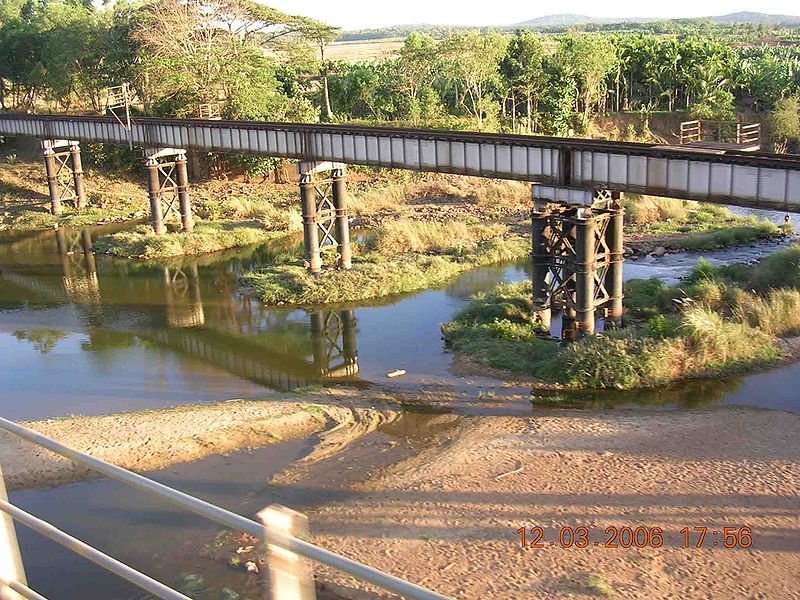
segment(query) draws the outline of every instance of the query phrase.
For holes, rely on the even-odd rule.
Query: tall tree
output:
[[[499,63],[505,52],[507,40],[504,36],[494,32],[483,34],[476,31],[470,31],[452,36],[441,43],[442,55],[451,63],[465,90],[461,101],[468,114],[474,118],[479,130],[483,129],[484,123],[491,110],[495,107],[489,95],[493,88],[496,88],[499,82]]]

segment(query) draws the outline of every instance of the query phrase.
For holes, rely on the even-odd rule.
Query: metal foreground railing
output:
[[[323,564],[356,578],[407,598],[425,600],[446,600],[447,597],[317,546],[296,536],[303,527],[304,516],[280,506],[268,507],[259,513],[261,524],[137,474],[77,451],[7,419],[0,417],[0,429],[88,467],[102,474],[232,529],[252,535],[265,543],[268,555],[271,600],[307,600],[314,597],[313,575],[303,558]],[[167,600],[187,600],[187,596],[120,562],[8,502],[1,470],[0,473],[0,600],[39,599],[45,598],[28,587],[11,519],[24,525],[145,590],[154,596]]]

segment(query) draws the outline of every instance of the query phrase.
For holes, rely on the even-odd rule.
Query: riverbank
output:
[[[397,417],[398,413],[388,397],[339,388],[323,391],[276,395],[262,401],[233,400],[211,404],[188,405],[172,408],[98,416],[76,416],[23,423],[27,427],[77,450],[130,470],[141,472],[243,449],[268,445],[290,438],[303,438],[317,434],[316,441],[306,459],[314,460],[328,456],[354,439]],[[59,485],[93,477],[92,471],[48,451],[41,449],[4,432],[0,437],[0,462],[7,487],[11,490],[33,487]]]
[[[755,266],[714,267],[701,260],[696,268],[677,285],[669,286],[655,279],[628,281],[625,287],[626,327],[564,346],[544,337],[532,320],[532,295],[530,282],[501,286],[476,296],[472,303],[442,328],[446,343],[456,354],[468,358],[458,362],[462,370],[470,364],[504,370],[510,375],[534,377],[533,386],[540,389],[631,389],[661,386],[685,379],[718,376],[761,368],[794,358],[795,340],[786,340],[800,334],[800,245],[796,244],[776,252]]]
[[[800,503],[796,494],[800,468],[799,416],[782,412],[735,408],[649,413],[626,411],[592,414],[581,411],[542,411],[528,417],[477,417],[462,420],[458,430],[449,430],[421,453],[331,494],[334,500],[308,511],[314,542],[456,598],[517,598],[536,595],[549,598],[644,597],[650,598],[749,597],[788,598],[800,585],[795,567],[800,557]],[[347,598],[392,597],[319,565],[315,570],[323,586]],[[607,528],[662,528],[661,546],[606,546]],[[724,548],[723,528],[750,527],[753,544],[748,548]],[[559,535],[564,527],[587,527],[588,547],[562,547]],[[290,485],[323,488],[322,473],[334,466],[322,461]],[[230,535],[215,553],[223,561],[248,542]],[[543,547],[521,549],[520,527],[527,528],[526,542],[534,541],[530,528],[541,527]],[[708,535],[697,549],[698,533],[692,529],[689,547],[684,549],[682,528],[708,527]]]

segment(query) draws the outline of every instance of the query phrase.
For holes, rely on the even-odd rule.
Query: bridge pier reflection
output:
[[[171,267],[162,267],[162,277],[164,285],[166,321],[167,326],[171,328],[187,328],[200,327],[205,324],[205,316],[200,288],[200,279],[197,264],[181,268]]]
[[[88,229],[80,231],[69,231],[62,228],[55,228],[56,244],[61,264],[63,286],[69,300],[73,302],[97,304],[101,301],[98,276],[91,235]],[[82,268],[71,259],[75,255],[77,250],[82,255],[83,263]]]
[[[351,377],[357,374],[359,370],[356,346],[356,332],[354,312],[352,309],[335,311],[327,310],[320,310],[309,313],[311,330],[314,366],[320,378],[330,378]]]
[[[534,208],[532,212],[533,305],[534,319],[545,332],[550,332],[552,310],[559,307],[562,311],[562,339],[569,340],[595,334],[597,313],[602,310],[608,326],[619,326],[622,317],[623,221],[624,209],[619,205],[620,194],[603,190],[590,192],[584,190],[534,185],[532,189]]]

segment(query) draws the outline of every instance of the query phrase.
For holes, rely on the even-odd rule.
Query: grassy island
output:
[[[269,266],[245,275],[243,280],[263,302],[270,304],[306,305],[369,300],[434,287],[467,270],[484,265],[514,261],[524,257],[530,252],[527,238],[510,232],[506,226],[498,223],[485,225],[460,221],[438,224],[402,219],[390,222],[378,229],[375,239],[355,253],[352,270],[325,269],[319,276],[310,275],[302,263]]]
[[[795,244],[772,255],[756,266],[739,265],[715,267],[701,260],[696,268],[676,286],[668,286],[657,280],[631,280],[626,285],[627,324],[624,328],[566,345],[542,337],[531,320],[531,291],[529,283],[502,285],[490,292],[477,295],[472,303],[443,328],[447,344],[456,352],[469,357],[475,363],[535,378],[542,388],[565,389],[640,388],[658,386],[685,379],[713,376],[748,370],[776,363],[785,357],[781,339],[800,335],[800,244]]]

